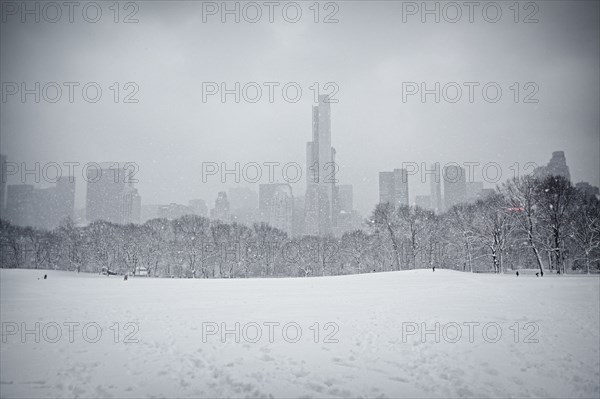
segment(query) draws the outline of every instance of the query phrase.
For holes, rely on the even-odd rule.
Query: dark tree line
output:
[[[264,223],[257,223],[250,227],[235,223],[229,224],[189,214],[176,220],[154,219],[140,225],[122,225],[99,221],[80,228],[67,218],[56,230],[48,231],[16,226],[0,219],[1,262],[3,268],[45,268],[97,273],[108,270],[121,274],[132,273],[143,268],[153,277],[227,278],[336,275],[436,267],[465,271],[502,273],[508,270],[531,268],[544,272],[600,272],[600,205],[598,199],[577,191],[565,178],[552,176],[542,180],[524,177],[509,181],[498,187],[494,194],[474,203],[459,204],[439,215],[418,207],[396,207],[388,203],[377,205],[365,223],[365,228],[344,234],[341,238],[308,236],[290,238],[283,232]]]

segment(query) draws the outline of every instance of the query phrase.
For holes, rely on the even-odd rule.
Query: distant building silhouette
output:
[[[230,206],[226,192],[222,191],[219,192],[216,200],[215,201],[215,207],[211,211],[211,218],[217,220],[227,223],[230,219]]]
[[[467,198],[466,175],[464,168],[457,165],[449,165],[444,167],[444,171],[443,175],[444,179],[444,191],[445,209],[447,210],[457,204],[465,202]]]
[[[406,169],[395,169],[391,172],[379,172],[379,189],[380,203],[389,203],[398,206],[409,206],[408,175]]]
[[[440,164],[436,162],[432,164],[432,168],[429,172],[430,184],[430,208],[437,214],[438,214],[444,211],[442,193],[442,181]]]
[[[572,179],[571,178],[569,169],[567,165],[564,151],[555,151],[552,153],[552,157],[546,166],[542,166],[537,168],[534,172],[534,176],[540,179],[543,179],[549,176],[560,176],[564,177],[568,180]]]
[[[133,171],[125,167],[126,163],[102,163],[99,168],[88,168],[86,177],[87,185],[86,210],[86,218],[89,223],[98,220],[103,220],[115,223],[139,223],[140,219],[141,199],[133,183]]]
[[[336,223],[337,209],[336,171],[335,159],[336,153],[331,144],[331,113],[328,95],[320,95],[318,106],[313,106],[312,115],[312,141],[307,143],[307,188],[305,198],[305,228],[306,234],[319,235],[329,234]]]
[[[48,230],[58,227],[63,220],[67,218],[74,219],[75,181],[75,177],[61,177],[57,179],[55,187],[43,188],[34,188],[34,186],[25,184],[13,185],[8,185],[7,205],[5,211],[7,220],[14,224],[24,226],[30,226]]]
[[[120,223],[124,224],[133,223],[140,223],[141,217],[141,198],[137,190],[133,186],[127,185],[124,189],[122,194],[121,201],[120,216],[121,218]]]
[[[294,200],[292,188],[288,183],[276,183],[274,184],[261,184],[259,187],[259,210],[262,220],[279,229],[291,236],[293,231],[293,220]]]
[[[34,224],[33,216],[34,212],[34,185],[20,184],[18,185],[8,185],[7,188],[6,211],[6,219],[13,224],[23,226],[33,226]]]

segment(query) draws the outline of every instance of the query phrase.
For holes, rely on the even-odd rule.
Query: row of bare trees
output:
[[[559,176],[550,176],[542,180],[527,176],[509,181],[498,187],[494,194],[474,203],[459,204],[441,215],[435,215],[430,211],[412,207],[395,207],[390,204],[379,204],[368,221],[371,233],[379,238],[375,241],[387,244],[389,269],[396,270],[437,266],[468,271],[490,271],[501,273],[508,269],[536,268],[543,277],[544,270],[564,273],[570,270],[597,271],[600,267],[600,206],[597,198],[575,189],[567,179]]]
[[[549,177],[542,181],[524,176],[499,186],[496,193],[474,203],[460,204],[439,215],[418,207],[396,207],[389,203],[379,204],[365,222],[365,228],[347,233],[340,238],[307,236],[290,238],[283,232],[262,222],[250,226],[224,223],[190,214],[176,220],[154,219],[140,225],[121,225],[99,221],[80,228],[67,219],[57,230],[45,231],[12,225],[0,219],[0,241],[3,267],[49,268],[87,272],[111,271],[122,274],[134,272],[144,268],[150,276],[212,278],[333,275],[437,267],[457,270],[502,273],[511,269],[534,268],[542,274],[549,270],[563,273],[575,270],[597,273],[600,269],[600,207],[598,199],[578,191],[563,177]]]

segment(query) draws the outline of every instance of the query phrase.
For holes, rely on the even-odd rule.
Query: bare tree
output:
[[[379,203],[375,208],[368,223],[369,226],[376,234],[386,236],[391,243],[393,259],[396,266],[396,270],[400,270],[400,255],[399,238],[397,237],[398,223],[398,215],[394,206],[389,203]]]
[[[550,233],[548,241],[550,243],[549,252],[554,255],[554,260],[557,270],[564,273],[566,271],[565,262],[565,252],[564,243],[565,239],[568,235],[568,222],[571,218],[571,214],[576,196],[576,192],[569,180],[561,176],[549,176],[537,185],[538,190],[539,214],[542,223]]]
[[[536,179],[531,176],[523,176],[509,181],[504,184],[502,190],[510,206],[509,210],[513,213],[516,224],[526,235],[528,244],[535,257],[537,264],[539,268],[540,276],[543,276],[543,262],[540,255],[539,249],[540,241],[537,230],[538,219],[537,210],[538,206],[537,189],[538,183]]]
[[[571,222],[572,226],[571,230],[574,243],[579,253],[576,259],[580,259],[584,261],[586,273],[590,274],[590,266],[592,262],[600,262],[600,201],[594,197],[583,194],[579,194],[577,203],[573,218]]]

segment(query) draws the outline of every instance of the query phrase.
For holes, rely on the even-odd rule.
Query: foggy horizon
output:
[[[76,96],[73,104],[66,101],[66,89],[58,103],[20,101],[18,93],[2,102],[1,151],[12,162],[41,163],[125,161],[139,165],[137,186],[144,205],[176,203],[187,204],[189,199],[203,198],[211,208],[218,193],[239,185],[214,179],[202,183],[202,163],[296,162],[306,174],[306,142],[311,141],[311,108],[314,103],[311,85],[334,82],[339,89],[331,106],[331,138],[336,151],[339,184],[353,184],[355,208],[366,217],[378,202],[378,172],[401,168],[403,163],[497,162],[502,168],[502,182],[512,175],[511,164],[532,162],[545,166],[554,151],[565,151],[573,182],[585,181],[600,186],[599,70],[598,2],[543,2],[536,15],[538,23],[514,23],[508,8],[498,23],[486,22],[477,11],[471,24],[464,16],[457,24],[444,21],[421,23],[419,14],[403,16],[400,2],[340,2],[336,23],[314,23],[305,3],[303,19],[296,23],[285,22],[277,11],[271,24],[265,15],[256,23],[228,21],[222,24],[219,14],[202,16],[202,2],[151,2],[140,2],[135,23],[113,23],[107,9],[98,24],[87,23],[75,12],[75,21],[24,23],[11,14],[2,24],[0,48],[2,82],[28,83],[67,82],[96,82],[103,88],[102,100],[91,104]],[[473,104],[463,98],[458,103],[421,101],[418,94],[403,102],[402,82],[425,82],[428,88],[452,82],[497,82],[504,92],[498,103],[483,102],[478,89]],[[203,103],[203,82],[225,83],[231,89],[235,83],[264,82],[298,82],[303,92],[298,103],[285,102],[277,89],[273,104],[266,99],[266,89],[258,103],[234,102],[231,95],[224,104],[216,94]],[[119,81],[121,98],[132,91],[122,89],[126,82],[137,83],[136,103],[113,103],[111,85]],[[521,102],[529,91],[521,87],[520,103],[513,102],[512,83],[537,83],[536,103]],[[416,195],[429,194],[429,187],[411,176],[409,192],[412,204]],[[85,183],[77,173],[76,208],[84,207]],[[305,176],[293,188],[295,197],[305,196]],[[264,179],[255,184],[239,183],[256,191]],[[474,180],[483,181],[480,167]],[[122,10],[121,19],[131,11]]]

